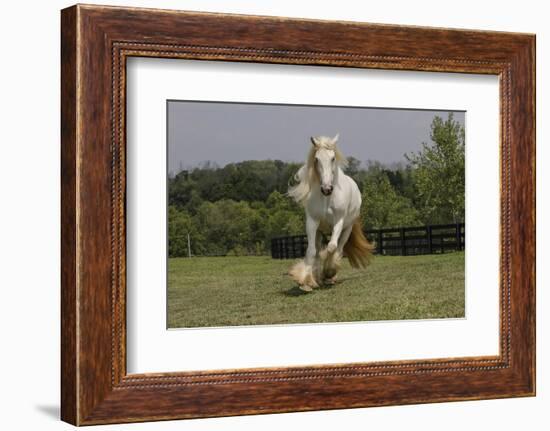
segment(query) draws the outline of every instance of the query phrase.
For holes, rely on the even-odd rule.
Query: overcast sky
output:
[[[435,115],[447,118],[448,111],[306,106],[294,105],[250,104],[206,102],[168,101],[168,170],[172,173],[191,168],[205,161],[214,161],[221,167],[228,163],[250,160],[279,159],[285,161],[304,161],[310,145],[309,136],[340,134],[339,146],[345,156],[353,156],[364,162],[368,160],[376,160],[387,164],[404,161],[404,154],[421,149],[421,143],[429,141],[430,125]],[[454,118],[464,124],[465,112],[454,112]]]

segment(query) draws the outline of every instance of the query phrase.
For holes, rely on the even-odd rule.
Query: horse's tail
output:
[[[352,231],[348,240],[344,246],[344,252],[353,268],[364,268],[369,264],[373,254],[372,254],[374,247],[367,239],[364,235],[360,218],[357,218],[352,227]]]

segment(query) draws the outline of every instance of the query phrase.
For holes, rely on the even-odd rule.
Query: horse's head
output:
[[[323,136],[311,137],[311,141],[313,145],[313,161],[315,170],[319,178],[320,185],[322,194],[326,196],[331,195],[334,188],[334,178],[338,163],[342,161],[342,157],[336,146],[338,135],[333,138]]]

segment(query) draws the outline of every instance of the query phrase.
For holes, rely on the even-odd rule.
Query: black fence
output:
[[[456,224],[434,225],[415,227],[407,227],[370,230],[365,231],[366,237],[376,245],[375,253],[383,255],[399,255],[403,256],[441,253],[465,250],[465,223],[456,223]],[[287,259],[304,257],[307,249],[307,235],[296,235],[292,236],[273,238],[271,242],[271,254],[273,259]]]

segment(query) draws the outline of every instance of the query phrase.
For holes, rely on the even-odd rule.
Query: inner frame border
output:
[[[414,62],[416,71],[418,58],[301,51],[261,50],[250,48],[239,48],[116,41],[112,42],[112,84],[113,88],[112,111],[112,195],[113,199],[112,248],[118,252],[113,253],[112,296],[113,341],[112,350],[112,381],[114,389],[156,387],[168,387],[184,385],[207,384],[211,385],[242,382],[267,382],[303,379],[321,379],[331,377],[363,377],[440,372],[490,370],[510,367],[511,332],[510,324],[511,294],[510,202],[511,198],[510,177],[511,162],[510,149],[510,64],[506,62],[421,58],[423,69],[427,71],[471,72],[499,75],[501,104],[500,145],[500,176],[501,180],[500,229],[501,246],[500,255],[500,352],[499,356],[431,359],[427,360],[393,361],[289,367],[197,372],[170,372],[152,376],[148,374],[126,374],[126,340],[125,301],[121,301],[126,295],[125,265],[126,115],[126,61],[128,57],[143,57],[276,63],[287,63],[290,57],[292,64],[315,65],[340,65],[350,67],[387,69],[390,61],[393,69],[410,70],[406,67],[408,61]],[[401,68],[396,68],[393,61],[404,61]],[[446,68],[437,67],[447,61]]]

